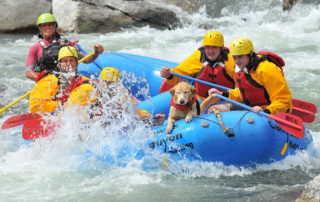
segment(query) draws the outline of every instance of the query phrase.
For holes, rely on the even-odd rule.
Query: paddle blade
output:
[[[292,103],[294,107],[302,109],[313,113],[313,114],[317,113],[317,107],[312,103],[300,100],[294,99],[293,98]]]
[[[22,137],[26,140],[31,140],[43,137],[46,137],[50,135],[55,129],[58,125],[58,123],[54,121],[47,120],[41,119],[37,119],[35,120],[31,120],[26,122],[23,127],[22,133]]]
[[[303,138],[304,136],[304,126],[301,118],[297,116],[292,115],[292,114],[283,113],[279,113],[277,114],[272,116],[271,114],[270,117],[270,118],[274,119],[277,123],[282,129],[290,134],[295,137],[299,138]]]
[[[294,107],[292,107],[292,112],[290,112],[294,115],[299,116],[302,120],[304,122],[308,123],[312,123],[315,119],[316,118],[314,113],[313,113],[309,111],[304,110],[300,108]]]
[[[293,99],[293,104],[292,111],[291,113],[302,118],[302,121],[307,123],[311,123],[316,119],[315,114],[317,111],[317,110],[316,106],[312,103],[307,102],[305,101]]]
[[[39,114],[33,113],[27,113],[25,114],[24,114],[13,116],[7,119],[2,125],[1,129],[7,129],[19,126],[19,125],[23,125],[26,122],[30,120],[39,119],[43,117]]]

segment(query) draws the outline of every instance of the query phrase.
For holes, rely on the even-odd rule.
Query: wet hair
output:
[[[247,54],[249,58],[249,65],[246,67],[249,69],[253,68],[255,69],[259,63],[260,62],[258,57],[256,53],[255,52],[251,55],[252,54]]]

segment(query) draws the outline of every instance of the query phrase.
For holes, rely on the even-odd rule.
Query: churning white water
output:
[[[254,168],[227,166],[220,163],[172,162],[168,169],[157,169],[128,155],[125,164],[117,156],[121,149],[121,137],[133,144],[144,142],[150,130],[143,122],[132,118],[132,114],[127,114],[119,121],[111,122],[106,130],[101,128],[100,124],[93,124],[89,127],[82,123],[79,117],[70,112],[65,114],[62,118],[65,124],[58,132],[59,136],[41,139],[30,145],[25,145],[21,137],[21,127],[0,131],[0,201],[225,201],[291,201],[297,198],[303,189],[304,185],[316,175],[320,174],[320,162],[318,152],[320,148],[320,120],[306,126],[311,129],[315,144],[307,151],[269,165],[258,165]],[[153,57],[178,62],[182,61],[197,48],[201,45],[203,34],[209,30],[218,30],[224,34],[227,47],[233,38],[246,37],[252,39],[256,50],[271,50],[282,56],[286,63],[284,70],[294,98],[314,103],[319,107],[320,93],[318,89],[320,70],[320,47],[320,7],[315,4],[298,4],[290,13],[282,12],[279,1],[231,1],[222,11],[220,16],[211,19],[202,9],[196,14],[186,14],[177,9],[178,15],[184,19],[183,28],[162,31],[147,27],[106,34],[69,34],[65,36],[71,40],[79,40],[81,45],[91,52],[93,45],[99,43],[105,46],[106,51],[118,51]],[[34,35],[0,35],[0,103],[2,107],[30,90],[34,83],[25,78],[25,62],[29,47],[39,40]],[[0,124],[11,116],[28,112],[28,101],[24,100],[2,114]],[[106,166],[92,158],[82,158],[89,152],[96,154],[104,154],[105,144],[110,149],[106,150],[115,163]],[[118,128],[127,127],[125,132]]]

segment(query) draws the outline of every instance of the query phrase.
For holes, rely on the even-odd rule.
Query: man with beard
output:
[[[61,48],[59,52],[58,57],[59,65],[58,63],[59,70],[58,72],[50,71],[43,75],[39,80],[32,90],[30,96],[29,104],[30,112],[35,113],[42,113],[53,112],[64,106],[76,105],[79,106],[84,106],[92,104],[96,102],[96,99],[94,95],[94,90],[93,85],[89,83],[89,79],[79,75],[77,71],[78,63],[78,54],[76,49],[72,46],[66,46]]]

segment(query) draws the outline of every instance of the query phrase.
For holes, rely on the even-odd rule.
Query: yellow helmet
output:
[[[224,39],[223,35],[219,32],[215,31],[210,31],[206,33],[203,39],[203,45],[206,46],[211,46],[224,47]]]
[[[252,43],[250,39],[246,38],[237,38],[239,39],[235,39],[231,42],[229,50],[231,55],[245,55],[250,53],[251,51],[254,52],[253,44]]]
[[[59,62],[63,57],[72,56],[76,58],[77,60],[78,58],[78,53],[76,49],[74,48],[76,47],[70,46],[65,46],[63,47],[59,50],[58,59]]]
[[[120,72],[116,69],[113,67],[105,67],[105,69],[104,67],[100,73],[99,78],[101,80],[107,81],[118,82],[120,78]]]

